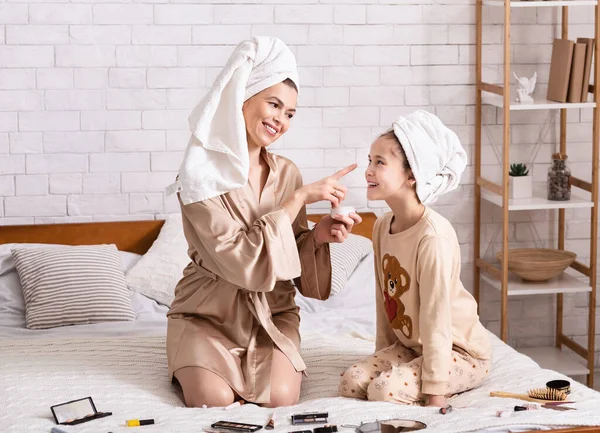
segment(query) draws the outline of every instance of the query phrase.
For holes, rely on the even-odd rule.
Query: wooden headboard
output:
[[[108,243],[115,244],[119,250],[142,254],[146,253],[158,235],[165,220],[151,220],[146,221],[91,222],[87,223],[47,224],[6,226],[0,227],[0,244],[9,243],[31,243],[77,245],[90,245]],[[371,238],[373,226],[377,216],[372,213],[360,213],[363,223],[354,227],[353,233]],[[308,216],[310,221],[317,222],[324,214],[312,214]]]
[[[158,236],[163,224],[164,220],[137,221],[98,222],[80,223],[50,224],[28,225],[8,226],[0,227],[0,244],[7,243],[32,243],[53,244],[74,245],[115,244],[120,251],[127,251],[143,255],[151,246]]]

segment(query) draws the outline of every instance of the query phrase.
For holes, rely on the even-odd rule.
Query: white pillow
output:
[[[173,214],[168,216],[157,238],[149,250],[142,257],[126,274],[126,281],[129,288],[134,291],[142,294],[162,304],[169,306],[174,298],[174,289],[183,275],[183,269],[189,264],[190,259],[187,253],[188,245],[183,232],[182,218],[180,214]]]

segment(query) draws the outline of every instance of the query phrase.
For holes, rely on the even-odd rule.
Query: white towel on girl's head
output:
[[[408,161],[416,181],[416,189],[417,195],[423,204],[429,204],[435,202],[438,197],[456,188],[467,165],[467,155],[456,134],[443,124],[437,116],[422,110],[418,110],[405,117],[401,117],[393,123],[393,130],[405,152]]]
[[[188,204],[209,199],[244,186],[248,179],[249,161],[245,123],[241,107],[245,101],[263,90],[289,78],[299,87],[299,83],[295,56],[281,40],[271,37],[255,37],[251,40],[244,41],[237,46],[208,93],[193,111],[189,118],[189,123],[192,134],[181,165],[177,182],[167,189],[169,193],[179,191],[182,202]]]

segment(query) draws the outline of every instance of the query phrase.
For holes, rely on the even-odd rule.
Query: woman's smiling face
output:
[[[289,129],[292,117],[295,115],[298,94],[295,88],[285,82],[281,82],[268,88],[253,96],[245,102],[242,109],[245,122],[249,145],[253,145],[259,147],[267,147],[283,135]]]

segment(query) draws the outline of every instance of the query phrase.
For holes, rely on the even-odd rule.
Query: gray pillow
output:
[[[373,250],[371,240],[366,237],[350,234],[343,243],[329,243],[332,271],[332,278],[331,295],[339,294],[344,288],[348,280],[360,262]]]
[[[93,246],[69,246],[26,248],[15,248],[11,250],[21,282],[25,302],[26,318],[26,327],[32,329],[43,329],[67,325],[88,324],[102,322],[135,320],[135,314],[131,305],[130,294],[127,288],[119,254],[115,245],[95,245]]]
[[[341,293],[346,285],[346,283],[358,265],[373,249],[371,240],[363,236],[355,235],[351,233],[343,243],[330,243],[330,258],[332,270],[331,295],[335,295]],[[309,228],[313,228],[315,223],[309,221]]]

